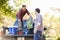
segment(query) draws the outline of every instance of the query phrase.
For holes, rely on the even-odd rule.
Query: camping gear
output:
[[[9,27],[9,33],[10,35],[14,35],[17,34],[17,27]]]
[[[18,18],[17,18],[13,26],[15,26],[19,28],[20,28],[21,31],[22,29],[22,23],[20,18],[20,21],[18,21]]]
[[[23,33],[26,34],[33,34],[33,22],[31,17],[27,20],[23,20]]]
[[[22,30],[23,29],[22,26],[21,18],[19,22],[18,20],[18,26],[19,30]]]
[[[27,28],[29,29],[33,28],[33,20],[31,16],[27,21]]]
[[[4,31],[3,28],[0,28],[0,35],[4,35]]]
[[[34,28],[30,28],[32,29],[29,29],[28,34],[33,34],[34,30]]]
[[[23,34],[28,34],[27,24],[27,20],[23,20]]]
[[[18,35],[22,35],[23,33],[22,29],[21,31],[20,29],[17,33]]]
[[[4,31],[2,30],[0,30],[0,35],[4,35]]]

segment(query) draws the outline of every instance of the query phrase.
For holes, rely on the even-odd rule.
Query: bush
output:
[[[60,40],[60,38],[59,36],[57,40]]]

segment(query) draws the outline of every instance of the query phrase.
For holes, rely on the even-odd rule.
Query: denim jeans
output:
[[[18,18],[16,18],[16,20],[13,26],[18,26],[19,25]],[[21,18],[22,26],[23,28],[23,22]]]
[[[18,26],[18,20],[16,20],[14,24],[14,26]]]
[[[18,18],[16,16],[16,20],[13,26],[18,26]]]
[[[24,20],[23,23],[23,32],[24,34],[28,34],[27,24],[27,20]]]
[[[37,31],[36,35],[35,33],[34,36],[34,40],[42,40],[42,32],[41,31]]]

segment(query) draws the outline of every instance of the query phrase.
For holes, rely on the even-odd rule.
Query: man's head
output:
[[[25,11],[26,9],[26,5],[22,5],[22,10]]]
[[[35,13],[40,13],[40,9],[38,8],[36,8],[35,11]]]

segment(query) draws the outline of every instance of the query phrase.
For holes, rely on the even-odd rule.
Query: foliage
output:
[[[11,18],[14,19],[15,19],[15,16],[16,10],[13,10],[11,6],[8,5],[8,1],[10,0],[0,0],[0,27],[2,23],[3,25],[4,22],[2,21],[6,18],[13,17]],[[9,17],[7,17],[7,16],[8,16]]]
[[[60,38],[59,36],[57,40],[60,40]]]
[[[0,26],[4,25],[9,26],[13,25],[14,22],[16,18],[16,15],[15,17],[17,10],[18,12],[19,7],[21,7],[22,3],[26,3],[28,6],[29,2],[25,0],[20,0],[16,1],[18,0],[13,0],[14,3],[16,7],[16,9],[14,9],[12,5],[11,7],[8,3],[9,0],[0,0]],[[60,17],[56,17],[52,15],[51,15],[48,13],[47,13],[44,15],[43,22],[44,25],[47,29],[45,32],[46,37],[50,38],[54,38],[54,39],[60,36]],[[34,17],[35,17],[35,14],[32,13],[31,15]],[[60,40],[59,37],[58,40]],[[17,9],[17,7],[18,7],[18,8]]]
[[[16,18],[16,12],[17,12],[19,8],[14,9],[12,5],[11,7],[9,3],[10,0],[0,0],[0,25],[4,23],[4,19],[5,20],[9,21],[10,20],[14,22],[14,21]],[[18,7],[23,4],[20,4],[27,1],[24,0],[20,0],[16,1],[18,0],[13,0],[13,2],[17,8]],[[10,18],[12,19],[9,19]],[[8,23],[7,22],[7,24],[8,24]]]
[[[0,0],[0,7],[1,7],[9,0]]]
[[[44,23],[44,24],[47,29],[45,32],[46,37],[49,38],[53,38],[54,40],[58,39],[56,38],[60,36],[60,30],[59,32],[60,28],[60,17],[56,17],[47,13],[47,14],[44,15],[44,21],[43,19]]]

